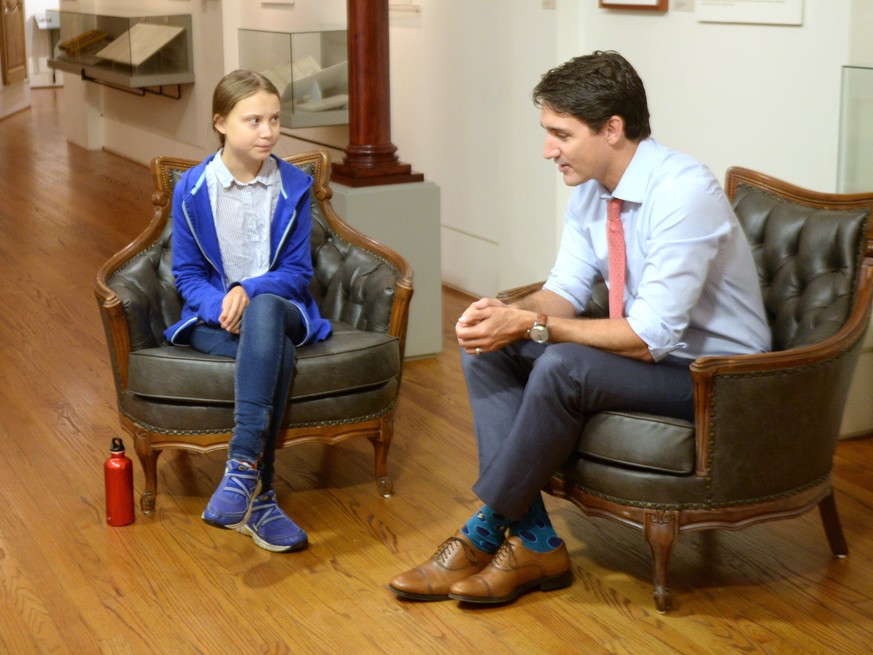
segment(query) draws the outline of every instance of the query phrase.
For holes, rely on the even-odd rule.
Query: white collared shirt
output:
[[[235,179],[222,160],[220,151],[206,167],[206,180],[224,269],[225,281],[228,285],[266,273],[269,267],[270,253],[270,228],[278,200],[280,185],[278,166],[271,156],[265,160],[257,176],[249,183],[242,183]]]
[[[574,187],[566,211],[562,239],[557,260],[544,287],[566,298],[580,313],[590,300],[592,285],[602,277],[609,285],[606,225],[607,200],[611,197],[623,199],[621,218],[625,234],[627,267],[623,309],[631,327],[647,344],[656,362],[668,355],[690,360],[703,355],[742,354],[768,351],[771,340],[756,269],[748,242],[719,183],[707,168],[686,155],[667,149],[650,138],[642,141],[612,196],[595,180]]]

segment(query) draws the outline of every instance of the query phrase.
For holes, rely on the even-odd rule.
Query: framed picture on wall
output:
[[[599,7],[603,8],[614,9],[643,10],[667,11],[668,7],[668,0],[599,0]]]

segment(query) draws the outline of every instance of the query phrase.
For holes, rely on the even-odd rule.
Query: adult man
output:
[[[688,364],[701,355],[755,353],[769,349],[770,337],[750,248],[719,184],[708,170],[688,156],[667,149],[651,139],[645,88],[633,67],[617,52],[598,52],[572,60],[546,73],[532,93],[546,133],[544,156],[555,161],[567,185],[575,187],[567,206],[561,244],[555,265],[542,289],[513,306],[486,297],[475,302],[459,318],[456,330],[473,413],[479,454],[479,478],[472,489],[485,505],[425,563],[391,580],[390,587],[398,596],[418,600],[456,599],[476,603],[502,603],[533,589],[547,590],[567,586],[572,579],[566,546],[553,530],[539,491],[574,448],[588,413],[606,409],[641,411],[693,420],[693,388]],[[579,319],[596,282],[603,277],[610,290],[610,319]],[[608,213],[618,226],[625,253],[607,235]]]

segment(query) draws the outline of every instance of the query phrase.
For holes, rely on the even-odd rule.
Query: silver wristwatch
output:
[[[529,338],[534,342],[543,344],[548,342],[549,338],[549,330],[547,326],[548,318],[545,314],[538,313],[533,326],[528,331]]]

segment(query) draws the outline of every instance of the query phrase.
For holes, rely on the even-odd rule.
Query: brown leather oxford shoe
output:
[[[507,539],[494,556],[490,564],[479,573],[467,577],[451,585],[449,592],[449,598],[467,602],[493,604],[510,602],[523,594],[538,588],[543,591],[555,590],[570,585],[572,581],[572,574],[568,552],[564,543],[554,550],[544,553],[534,552],[524,547],[520,538],[513,535]]]
[[[399,597],[411,600],[428,601],[447,600],[449,589],[453,583],[482,570],[492,559],[493,555],[475,548],[463,533],[459,531],[439,546],[434,555],[426,562],[394,578],[389,584],[389,589]]]

